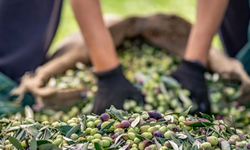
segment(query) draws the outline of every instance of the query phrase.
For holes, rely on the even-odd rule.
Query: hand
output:
[[[182,84],[182,88],[184,88],[190,91],[191,93],[190,97],[193,102],[194,103],[198,105],[198,110],[196,110],[196,111],[208,114],[212,113],[211,112],[210,104],[208,96],[208,92],[204,76],[206,69],[202,64],[191,62],[185,60],[184,59],[178,68],[171,76],[175,78],[177,80]]]
[[[101,114],[102,113],[112,105],[114,105],[117,109],[121,109],[123,108],[123,104],[126,99],[131,99],[136,101],[139,103],[145,103],[144,98],[144,96],[130,83],[124,76],[122,72],[121,66],[119,65],[118,67],[110,71],[100,73],[96,73],[96,75],[99,79],[98,84],[98,90],[95,96],[95,101],[93,111],[93,113],[97,114]]]
[[[81,97],[81,93],[87,90],[83,88],[71,89],[57,89],[52,87],[48,87],[44,86],[45,82],[42,77],[38,75],[34,75],[27,73],[22,77],[22,80],[20,86],[12,90],[11,94],[19,96],[15,99],[17,103],[22,101],[24,97],[26,92],[30,92],[34,97],[36,102],[36,106],[39,106],[39,108],[48,107],[54,109],[60,109],[64,107],[69,107],[76,103]]]

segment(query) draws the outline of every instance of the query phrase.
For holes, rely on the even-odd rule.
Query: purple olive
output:
[[[152,122],[156,122],[157,120],[154,118],[150,118],[151,123]]]
[[[229,139],[228,142],[230,145],[235,145],[236,141],[233,139]]]
[[[149,141],[145,140],[141,142],[140,142],[138,146],[139,149],[144,149],[149,145]]]
[[[102,122],[98,123],[96,127],[100,130],[101,128]]]
[[[170,145],[169,141],[167,141],[164,143],[164,147],[165,146],[168,148],[172,148],[171,143]]]
[[[247,149],[250,149],[250,143],[247,143],[246,145]]]
[[[155,88],[155,93],[160,93],[161,91],[159,87]]]
[[[164,137],[164,133],[161,131],[158,130],[154,132],[153,135],[154,136],[163,138]]]
[[[102,122],[108,121],[110,119],[110,115],[108,113],[104,113],[100,115],[100,118]]]
[[[123,128],[123,125],[119,122],[118,122],[114,124],[114,129],[121,128]]]
[[[130,118],[129,121],[132,122],[136,119],[134,118]]]
[[[163,118],[159,119],[158,118],[158,122],[162,122],[167,121]]]
[[[152,150],[152,148],[151,147],[147,147],[143,150]]]
[[[119,135],[119,133],[115,133],[112,137],[114,139],[116,139]]]
[[[221,142],[225,139],[221,138],[218,138],[219,144],[221,147]]]
[[[158,119],[162,118],[162,117],[161,113],[155,110],[150,110],[152,111],[148,111],[148,113],[150,117],[151,118]]]
[[[128,128],[130,126],[130,122],[127,120],[123,120],[121,123],[124,128]]]
[[[238,134],[238,136],[239,136],[241,140],[245,140],[246,138],[247,137],[243,134]]]
[[[147,121],[141,120],[140,119],[139,125],[145,124],[146,122]]]

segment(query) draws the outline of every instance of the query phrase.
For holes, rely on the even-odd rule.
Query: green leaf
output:
[[[199,150],[198,146],[196,145],[195,145],[190,149],[193,150]]]
[[[111,105],[110,109],[107,109],[106,112],[108,113],[114,118],[120,121],[126,120],[123,118],[122,112],[121,112],[118,110],[112,105]]]
[[[212,117],[204,113],[201,113],[200,111],[201,116],[205,119],[210,120],[208,121],[213,122],[214,120]]]
[[[132,128],[137,127],[135,126],[139,123],[141,118],[140,117],[139,115],[131,124],[131,125]]]
[[[20,141],[24,140],[22,139],[25,138],[26,134],[26,130],[24,129],[20,129],[19,133],[18,131],[17,134],[17,135],[13,137],[15,138],[19,141]]]
[[[170,97],[166,88],[165,84],[162,82],[160,82],[159,87],[160,85],[160,89],[165,98],[165,100],[169,101]]]
[[[136,137],[143,141],[144,140],[146,140],[151,141],[151,140],[138,134],[139,133],[135,133]]]
[[[186,140],[182,143],[183,145],[183,149],[186,150],[191,150],[192,148],[192,144],[190,144],[190,142]]]
[[[181,113],[180,114],[180,115],[187,116],[192,107],[191,105],[188,109]]]
[[[172,77],[170,76],[162,76],[161,78],[164,83],[165,83],[167,87],[174,88],[180,88],[180,85],[178,81]]]
[[[211,126],[215,125],[215,124],[208,122],[198,122],[194,123],[187,126],[196,127],[202,127]]]
[[[84,143],[84,144],[82,148],[82,150],[88,150],[88,148],[89,142],[88,142]]]
[[[116,122],[114,121],[110,123],[104,127],[98,132],[102,135]]]
[[[230,114],[230,117],[232,121],[234,129],[234,130],[236,133],[237,135],[236,125],[235,127],[235,122],[232,116]]]
[[[45,144],[51,144],[51,142],[47,140],[37,140],[37,145],[39,146]]]
[[[45,129],[44,132],[44,138],[42,139],[47,140],[51,137],[51,132],[47,129]]]
[[[81,128],[82,132],[86,130],[87,126],[87,122],[86,119],[87,121],[85,114],[82,119],[81,126]]]
[[[236,134],[228,127],[228,126],[224,124],[225,128],[226,126],[226,131],[230,133],[232,135]]]
[[[56,128],[60,131],[60,132],[62,135],[66,135],[68,132],[72,127],[68,125],[63,125],[65,126],[60,126]]]
[[[32,140],[31,139],[30,150],[37,150],[37,142],[34,136]]]
[[[39,146],[39,150],[61,150],[61,149],[52,144],[43,144]]]
[[[35,136],[39,133],[38,129],[33,126],[29,126],[28,129],[29,133],[34,137],[37,137]]]
[[[166,141],[166,139],[159,137],[154,137],[158,140],[156,141],[159,141],[163,146]]]
[[[21,144],[18,140],[11,136],[8,136],[9,141],[11,142],[13,146],[14,146],[19,150],[24,150],[24,149]]]
[[[124,142],[120,141],[118,142],[113,144],[108,148],[105,149],[107,150],[115,150],[120,149],[118,147]]]
[[[171,134],[171,138],[175,144],[176,143],[178,146],[179,148],[181,145],[180,141],[177,139],[172,135]]]
[[[227,142],[229,141],[223,140],[221,143],[222,150],[231,150],[230,144]]]
[[[182,126],[183,130],[187,136],[189,140],[193,143],[195,140],[191,134],[189,132],[184,126]]]
[[[98,150],[102,150],[102,149],[99,143],[95,142],[94,145],[95,149]]]
[[[75,133],[80,129],[81,125],[79,124],[73,127],[67,132],[66,137],[68,137],[68,138],[74,133]]]
[[[155,143],[157,147],[157,149],[160,149],[161,148],[163,144],[159,143],[159,142],[156,138]]]

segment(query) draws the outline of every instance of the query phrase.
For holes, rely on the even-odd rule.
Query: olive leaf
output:
[[[167,87],[174,88],[180,88],[180,85],[178,81],[172,77],[170,76],[162,76],[161,78],[164,83],[165,83]]]
[[[43,144],[39,146],[39,150],[61,150],[61,149],[52,144]]]
[[[20,141],[22,141],[26,136],[26,130],[24,129],[20,129],[20,130],[16,132],[16,133],[13,137]]]
[[[146,140],[151,141],[151,140],[145,137],[140,135],[137,133],[135,133],[136,137],[140,139],[141,140]]]
[[[114,121],[110,123],[104,127],[98,132],[102,135],[116,122]]]
[[[95,142],[94,145],[95,149],[98,150],[102,150],[102,149],[99,143]]]
[[[177,138],[181,139],[185,139],[189,136],[182,134],[176,134]]]
[[[189,106],[192,105],[192,100],[188,97],[181,91],[180,90],[178,97],[179,95],[179,99],[183,102],[184,105],[185,103],[185,106]]]
[[[81,148],[83,150],[88,150],[88,148],[89,142],[86,142],[86,144],[85,142]]]
[[[237,132],[234,120],[232,116],[230,114],[230,117],[232,121],[234,129],[234,130],[236,133],[237,135]]]
[[[125,145],[118,150],[127,150],[127,149],[129,146],[129,144],[127,144]]]
[[[199,150],[198,146],[197,145],[193,145],[195,146],[192,146],[191,150]]]
[[[177,139],[172,135],[171,134],[171,138],[173,141],[175,143],[179,146],[181,146],[181,144],[179,140]]]
[[[157,137],[155,140],[155,143],[157,147],[157,149],[160,149],[162,146],[158,141]]]
[[[224,140],[221,142],[221,146],[222,150],[231,150],[230,143],[229,145],[228,141]]]
[[[48,140],[51,136],[51,132],[47,129],[44,130],[43,138],[44,140]]]
[[[36,127],[32,126],[29,126],[27,131],[34,137],[36,137],[36,136],[39,132],[39,131]]]
[[[67,132],[66,137],[68,137],[68,138],[74,133],[75,133],[80,129],[81,125],[82,124],[79,124],[73,127]]]
[[[51,144],[51,142],[47,140],[38,140],[36,141],[38,146],[45,144]]]
[[[191,105],[189,108],[184,111],[185,112],[180,113],[180,115],[185,116],[187,116],[192,107]]]
[[[25,108],[25,116],[29,118],[34,118],[34,113],[32,109],[31,110],[30,106],[26,105]]]
[[[199,140],[195,140],[193,143],[192,148],[196,149],[197,147],[199,149],[201,145],[201,144]]]
[[[73,141],[73,140],[65,136],[63,138],[64,140],[69,142]]]
[[[178,145],[174,142],[170,140],[169,141],[169,142],[174,150],[179,150]]]
[[[211,122],[215,121],[214,120],[212,117],[204,113],[200,112],[201,116],[205,119],[209,120]]]
[[[85,115],[80,119],[83,121],[80,122],[81,126],[81,130],[82,132],[86,130],[87,126],[87,119]]]
[[[114,144],[118,143],[118,142],[120,139],[124,134],[122,134],[118,136],[115,140]]]
[[[159,137],[155,137],[157,141],[158,141],[163,145],[166,141],[166,139],[164,138]]]
[[[139,123],[141,118],[140,117],[139,115],[131,124],[131,125],[132,128],[137,127],[135,126]]]
[[[120,141],[118,142],[113,144],[108,148],[105,149],[107,150],[115,150],[120,148],[118,148],[123,142],[124,141]]]
[[[159,87],[160,85],[160,89],[165,98],[166,102],[167,101],[171,98],[170,97],[167,91],[165,84],[162,82],[160,82]]]
[[[199,122],[201,121],[197,122],[187,125],[193,127],[202,127],[211,126],[215,125],[215,124],[208,122]]]
[[[188,138],[192,143],[195,141],[193,137],[189,132],[183,125],[182,127],[184,132]]]
[[[123,113],[118,110],[112,105],[111,105],[110,109],[107,109],[106,112],[112,116],[114,118],[120,120],[118,121],[122,121],[125,120],[122,115],[122,114]]]
[[[37,150],[37,142],[34,136],[31,141],[30,148],[30,150]]]
[[[68,132],[72,127],[68,125],[65,125],[61,126],[57,127],[57,128],[60,132],[62,135],[66,135]]]
[[[167,121],[173,122],[174,121],[174,117],[173,116],[169,114],[170,115],[168,115],[163,118]]]
[[[19,150],[24,150],[24,149],[21,144],[18,140],[11,136],[8,136],[8,139],[13,145],[15,147]]]

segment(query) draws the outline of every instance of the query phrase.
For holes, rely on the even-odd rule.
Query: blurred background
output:
[[[193,23],[195,20],[196,4],[196,0],[141,0],[101,0],[102,8],[104,14],[116,14],[123,17],[127,17],[137,15],[148,15],[156,13],[167,13],[176,14],[184,18]],[[60,24],[55,37],[52,45],[51,48],[59,41],[69,34],[79,30],[79,28],[73,14],[69,1],[65,0],[67,1],[64,1],[61,19]],[[213,45],[217,47],[218,48],[222,49],[222,47],[218,36],[216,36],[213,41]],[[51,53],[54,50],[50,50]]]

